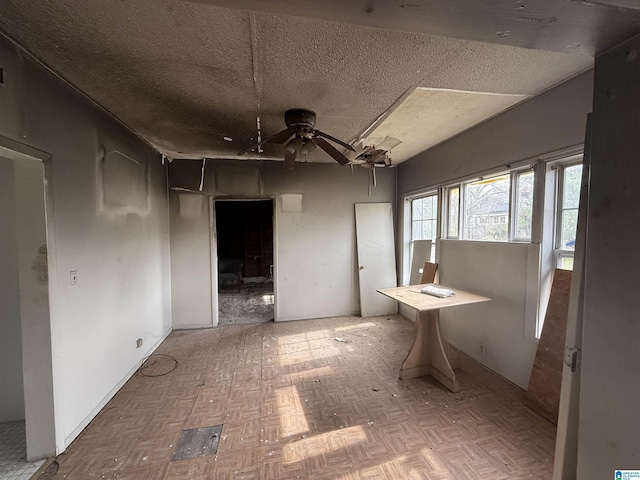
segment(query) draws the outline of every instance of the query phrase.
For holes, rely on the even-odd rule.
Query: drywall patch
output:
[[[119,213],[141,213],[147,210],[148,204],[148,179],[146,163],[135,159],[117,150],[107,150],[103,148],[101,153],[102,193],[103,206],[108,210],[115,211]]]
[[[184,194],[180,193],[182,194],[178,194],[179,202],[179,213],[181,217],[198,217],[202,214],[204,201],[203,200],[204,196],[196,194]]]
[[[302,212],[302,194],[281,194],[281,208],[282,212]]]

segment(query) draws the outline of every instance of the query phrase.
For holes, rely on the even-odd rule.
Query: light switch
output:
[[[78,284],[78,272],[77,270],[74,270],[70,271],[70,285],[71,287],[79,285]]]

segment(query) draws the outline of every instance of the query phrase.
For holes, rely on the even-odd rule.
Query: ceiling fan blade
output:
[[[349,159],[346,157],[334,147],[321,137],[316,137],[314,140],[317,145],[321,148],[340,164],[343,165],[350,163]]]
[[[266,143],[283,143],[287,140],[295,133],[295,129],[292,128],[288,128],[284,130],[268,137],[264,139],[259,142],[252,145],[246,149],[238,153],[238,155],[242,155],[249,152],[249,151],[258,147]]]
[[[272,143],[281,144],[286,142],[290,137],[296,133],[296,129],[292,127],[288,127],[288,128],[270,137],[266,140],[268,143]]]
[[[285,154],[284,161],[283,170],[292,170],[295,166],[295,159],[298,151],[294,144],[293,146],[291,141],[287,146],[285,150]]]
[[[355,152],[355,149],[350,145],[334,137],[323,132],[318,130],[314,130],[314,134],[318,137],[323,137],[332,141],[342,146],[351,151]]]

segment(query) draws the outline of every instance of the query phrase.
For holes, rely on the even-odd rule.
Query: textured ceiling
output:
[[[523,95],[505,94],[492,94],[451,90],[417,88],[379,125],[362,139],[362,146],[370,146],[387,151],[392,164],[398,164],[459,133],[461,129],[467,129],[527,98]]]
[[[156,0],[3,0],[0,4],[0,30],[151,143],[156,149],[174,158],[233,158],[256,139],[258,116],[263,138],[284,129],[283,112],[298,106],[318,113],[317,128],[348,142],[354,142],[377,121],[402,104],[399,100],[418,87],[532,96],[592,66],[593,59],[589,54],[544,51],[494,43],[487,43],[281,14],[224,8],[200,2]],[[470,126],[462,105],[457,125],[454,117],[447,119],[447,135],[453,135]],[[397,137],[429,132],[417,129],[415,120],[395,123]],[[267,145],[261,158],[282,158],[282,146]],[[308,155],[311,161],[332,161],[321,151]],[[437,107],[429,118],[429,104],[421,116],[432,122],[438,111]],[[498,113],[490,108],[485,116]]]

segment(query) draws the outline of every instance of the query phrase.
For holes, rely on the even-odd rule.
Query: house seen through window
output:
[[[449,187],[447,197],[447,238],[454,238],[466,240],[501,242],[512,241],[520,241],[527,242],[531,240],[534,184],[534,174],[530,168],[497,175]],[[458,212],[462,212],[461,218]]]

